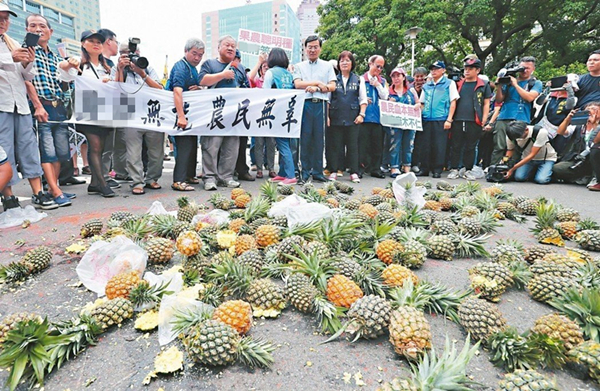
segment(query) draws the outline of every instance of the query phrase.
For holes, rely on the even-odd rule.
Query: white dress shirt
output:
[[[31,114],[28,102],[25,81],[32,81],[35,75],[34,62],[29,63],[27,67],[23,67],[21,63],[15,63],[12,58],[12,55],[4,40],[10,38],[3,36],[0,40],[0,112],[14,113],[16,108],[18,114],[23,115],[27,115]],[[20,47],[20,45],[13,41],[15,47]]]

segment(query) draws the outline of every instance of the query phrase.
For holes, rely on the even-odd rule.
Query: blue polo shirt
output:
[[[525,101],[518,93],[516,89],[511,85],[507,86],[502,86],[503,92],[505,96],[498,120],[516,120],[523,121],[529,124],[531,120],[531,111],[533,103]],[[530,91],[538,92],[538,94],[542,92],[543,88],[541,81],[536,80]],[[529,80],[525,80],[521,81],[518,81],[518,85],[522,88],[527,90]]]
[[[200,80],[199,79],[198,71],[183,57],[181,60],[174,64],[171,70],[168,85],[171,92],[175,87],[179,87],[183,89],[183,91],[188,91],[192,85],[199,85]]]

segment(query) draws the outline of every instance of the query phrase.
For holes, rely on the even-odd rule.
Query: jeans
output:
[[[390,167],[398,169],[400,166],[400,162],[403,167],[410,167],[412,163],[412,155],[416,130],[411,130],[392,128],[385,128],[390,138],[389,158],[390,162]]]
[[[547,184],[550,182],[555,161],[537,160],[533,160],[518,168],[515,172],[515,180],[518,182],[524,182],[530,180],[534,174],[534,182],[540,184]]]
[[[41,158],[41,163],[50,163],[66,161],[70,159],[69,134],[68,125],[62,122],[66,120],[66,111],[64,106],[53,107],[52,105],[44,105],[44,108],[48,114],[48,122],[38,122],[37,125],[39,142],[39,146]]]
[[[323,176],[324,129],[325,131],[325,101],[313,102],[310,100],[305,100],[301,129],[300,148],[300,159],[302,167],[302,179],[307,180],[310,175]]]
[[[295,171],[292,151],[291,146],[291,141],[296,139],[284,138],[275,138],[276,145],[279,152],[279,171],[278,176],[283,177],[290,179],[295,178]]]

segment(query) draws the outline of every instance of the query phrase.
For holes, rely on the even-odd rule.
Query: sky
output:
[[[155,0],[99,0],[102,28],[108,28],[117,34],[117,39],[122,43],[126,43],[129,37],[136,37],[141,39],[140,51],[142,56],[147,57],[151,65],[161,77],[162,76],[165,62],[165,55],[168,55],[169,70],[174,63],[182,58],[186,40],[193,37],[202,39],[202,13],[246,5],[247,0],[171,0],[167,1]],[[288,4],[296,11],[302,0],[288,0]],[[253,0],[252,3],[260,3],[265,1]]]

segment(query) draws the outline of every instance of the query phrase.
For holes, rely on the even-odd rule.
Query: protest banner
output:
[[[292,53],[294,40],[290,37],[281,36],[243,29],[239,29],[238,43],[238,47],[241,53],[251,55],[257,56],[261,53],[269,53],[272,48],[278,47],[284,50],[288,56],[289,59],[292,59]]]
[[[183,92],[185,114],[189,125],[183,130],[176,126],[177,116],[172,92],[129,84],[114,82],[103,82],[92,78],[78,77],[75,82],[74,107],[72,118],[67,122],[77,124],[130,128],[158,131],[171,135],[245,136],[299,138],[305,94],[302,90],[254,89],[211,89]]]
[[[383,101],[379,100],[380,114],[380,121],[383,126],[387,126],[397,128],[411,130],[422,131],[421,110],[413,105],[404,104],[390,101]]]

